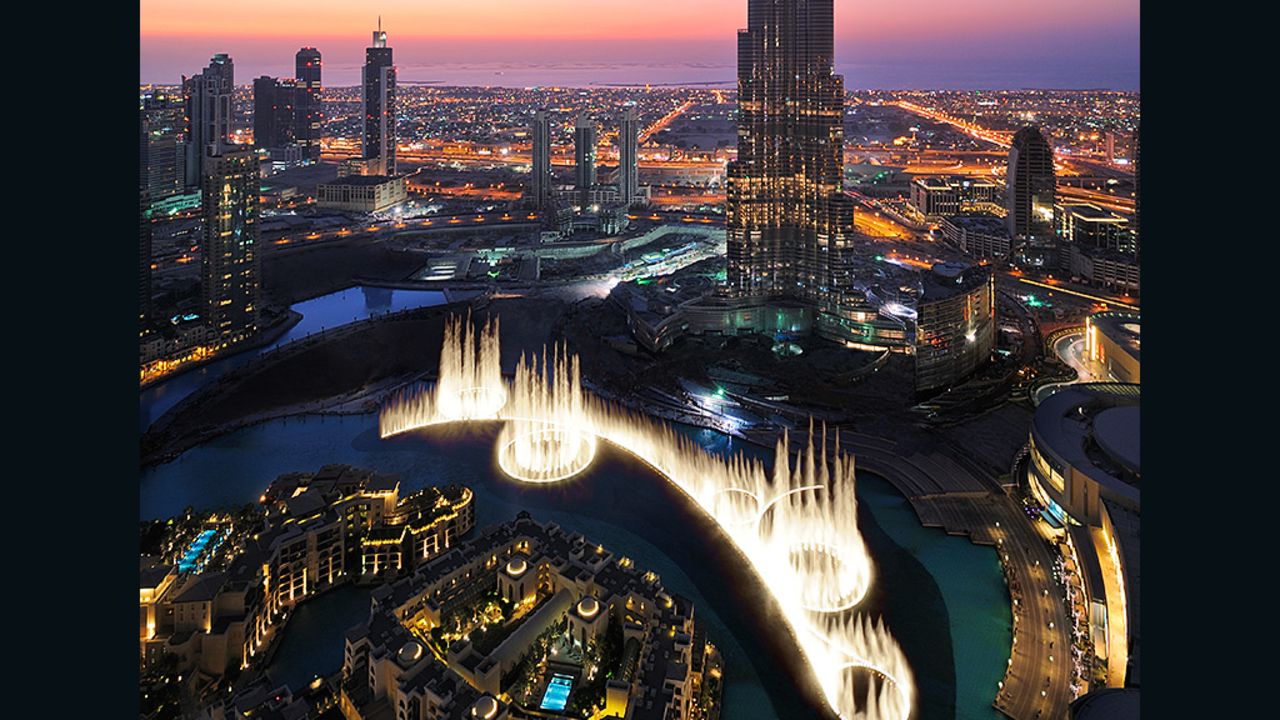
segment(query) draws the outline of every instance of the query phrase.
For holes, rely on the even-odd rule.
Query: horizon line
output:
[[[610,83],[507,85],[450,84],[441,80],[409,80],[397,79],[399,85],[427,86],[443,89],[571,90],[590,89],[635,89],[648,88],[664,90],[703,89],[724,85],[736,85],[737,79],[718,81],[695,81],[672,83]],[[1049,92],[1109,92],[1139,95],[1141,91],[1104,86],[1082,87],[1069,87],[999,86],[964,88],[932,87],[901,87],[877,87],[845,88],[845,93],[868,92],[1022,92],[1026,91]],[[139,88],[154,87],[181,87],[181,82],[147,82],[139,81]],[[363,86],[358,84],[322,85],[327,89],[357,89]],[[235,87],[252,88],[253,82],[236,83]]]

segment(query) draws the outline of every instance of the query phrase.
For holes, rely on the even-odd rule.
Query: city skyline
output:
[[[734,84],[734,32],[747,24],[742,3],[719,0],[690,7],[662,0],[644,15],[611,17],[575,12],[576,0],[544,0],[539,13],[478,20],[494,9],[492,0],[481,0],[462,9],[426,11],[394,2],[379,8],[386,28],[397,38],[397,65],[402,82],[523,87],[538,85],[582,86],[620,84]],[[849,89],[980,89],[1025,88],[1138,90],[1139,86],[1138,3],[1098,3],[1024,6],[1003,0],[989,0],[958,7],[927,0],[917,13],[890,13],[863,3],[837,3],[835,17],[835,71],[847,75]],[[291,53],[302,45],[316,45],[325,56],[326,86],[359,85],[366,27],[376,22],[375,10],[318,7],[300,15],[289,7],[256,7],[234,0],[225,16],[239,22],[250,11],[257,20],[250,28],[231,27],[207,6],[183,7],[179,17],[172,2],[143,2],[140,44],[140,82],[176,84],[178,68],[201,65],[215,52],[231,53],[248,77],[290,75]],[[920,14],[932,19],[922,26]]]
[[[173,80],[139,88],[138,474],[138,708],[144,720],[355,719],[756,720],[1095,720],[1141,716],[1141,323],[1139,91],[1100,89],[1137,82],[1136,4],[917,0],[899,7],[835,0],[658,0],[634,7],[551,0],[517,6],[486,0],[444,9],[400,0],[363,10],[321,0],[143,2],[142,74],[160,60]],[[984,89],[875,89],[878,84],[935,88],[982,82]]]

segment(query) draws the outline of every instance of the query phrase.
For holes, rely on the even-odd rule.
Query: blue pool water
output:
[[[560,674],[555,674],[550,681],[542,699],[540,706],[541,710],[561,711],[565,709],[573,684],[572,677]]]
[[[200,558],[209,542],[217,532],[215,530],[209,529],[201,532],[189,547],[187,551],[179,561],[179,572],[185,573],[198,568]]]
[[[520,510],[529,510],[538,521],[560,523],[658,573],[666,586],[692,600],[724,659],[726,674],[722,716],[734,720],[772,720],[795,717],[803,710],[787,704],[794,694],[778,676],[776,660],[765,653],[741,601],[717,576],[717,561],[703,534],[689,527],[690,517],[674,510],[648,472],[623,459],[602,459],[579,481],[560,487],[530,488],[505,481],[492,460],[496,431],[444,427],[431,434],[388,441],[378,440],[375,415],[294,417],[260,424],[212,440],[163,465],[146,468],[140,479],[140,510],[142,518],[165,518],[181,513],[188,504],[199,510],[253,502],[276,476],[291,471],[314,471],[326,463],[346,463],[401,475],[403,494],[431,484],[466,483],[475,492],[477,526],[510,520]],[[898,547],[872,545],[886,604],[881,607],[908,654],[921,688],[919,718],[997,718],[991,706],[1011,645],[1009,601],[994,551],[938,530],[922,527],[906,500],[886,481],[860,473],[858,492],[861,511],[881,529],[867,536],[869,544],[886,535]],[[343,631],[367,614],[367,596],[339,591],[315,599],[312,613],[305,603],[290,623],[269,672],[275,680],[295,685],[337,670],[341,663]],[[686,428],[686,432],[709,452],[743,451],[766,460],[773,453],[710,431]],[[914,575],[897,569],[916,564]]]

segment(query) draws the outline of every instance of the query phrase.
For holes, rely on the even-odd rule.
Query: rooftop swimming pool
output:
[[[475,493],[476,527],[508,521],[526,509],[540,522],[556,522],[659,574],[664,586],[689,598],[723,657],[725,677],[722,717],[736,720],[808,720],[813,716],[794,687],[783,681],[776,667],[795,658],[773,656],[764,641],[771,626],[725,582],[721,568],[731,554],[698,524],[698,518],[665,483],[657,482],[648,467],[606,447],[591,468],[574,482],[550,486],[514,483],[503,475],[494,458],[497,425],[421,433],[385,441],[378,437],[376,415],[292,417],[255,425],[201,444],[166,464],[145,468],[141,476],[140,511],[143,518],[167,518],[189,506],[202,510],[254,502],[278,475],[338,462],[402,475],[401,493],[455,482],[468,485]],[[991,704],[1008,660],[1012,637],[1008,593],[994,550],[922,525],[906,499],[886,480],[860,472],[858,488],[860,525],[876,563],[879,592],[871,607],[895,629],[918,679],[919,720],[1000,720]],[[297,690],[318,675],[331,673],[341,668],[344,630],[368,616],[368,594],[340,589],[305,602],[290,622],[269,670],[274,680]],[[708,430],[680,428],[711,452],[745,451],[750,457],[771,458],[772,452]],[[571,696],[568,686],[552,691]]]
[[[561,711],[565,709],[573,684],[573,677],[557,673],[553,676],[546,689],[540,705],[541,710]]]
[[[218,535],[217,530],[208,529],[201,532],[189,547],[187,551],[179,561],[179,572],[185,573],[202,569],[207,559],[204,557],[207,549],[210,553],[219,547],[225,535]]]

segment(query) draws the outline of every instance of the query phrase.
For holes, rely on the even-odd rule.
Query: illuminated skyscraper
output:
[[[1024,243],[1042,244],[1054,239],[1054,208],[1056,185],[1052,148],[1037,126],[1027,126],[1014,135],[1008,161],[1006,207],[1008,211],[1007,221],[1010,234],[1017,241]]]
[[[387,35],[381,28],[381,22],[379,17],[379,27],[373,34],[372,46],[366,49],[366,59],[363,69],[363,80],[365,121],[363,139],[363,157],[366,162],[366,175],[395,175],[396,169],[396,70],[393,64],[392,49],[387,46]]]
[[[843,78],[833,72],[833,0],[748,0],[748,27],[738,32],[738,157],[729,167],[727,193],[728,285],[736,294],[791,297],[825,304],[839,301],[844,290],[850,288],[853,234],[853,205],[843,191]]]
[[[140,123],[139,150],[139,226],[140,230],[139,261],[139,309],[140,335],[144,330],[150,317],[151,291],[151,274],[152,234],[147,211],[149,203],[147,151],[149,124],[144,113]]]
[[[151,312],[151,274],[152,234],[149,220],[147,215],[148,199],[148,194],[145,188],[140,187],[139,216],[140,237],[139,258],[139,318],[141,331],[150,318]]]
[[[323,126],[322,66],[320,53],[316,48],[304,47],[299,50],[295,57],[295,76],[297,83],[295,133],[298,145],[302,148],[304,158],[313,161],[319,161]]]
[[[151,200],[158,200],[180,194],[185,187],[186,143],[186,115],[185,100],[180,96],[147,91],[140,98],[140,121],[143,125],[141,155],[141,168],[144,173],[143,182]]]
[[[234,67],[231,59],[227,54],[221,53],[212,57],[210,64],[203,72],[192,77],[183,79],[183,87],[187,105],[186,185],[193,188],[201,185],[203,173],[203,166],[210,147],[219,142],[228,140],[232,131],[232,96],[234,89]]]
[[[597,131],[594,123],[588,114],[584,113],[577,118],[575,130],[576,187],[579,193],[581,205],[585,206],[589,204],[590,192],[596,184]]]
[[[1140,140],[1140,125],[1135,130],[1133,135],[1134,157],[1134,187],[1135,209],[1134,216],[1131,224],[1134,238],[1135,254],[1140,260],[1140,221],[1141,195]]]
[[[535,113],[532,129],[532,172],[531,195],[539,210],[547,210],[553,191],[552,182],[550,128],[548,116],[545,111],[540,110]]]
[[[631,205],[639,191],[638,174],[638,157],[637,150],[639,131],[639,122],[636,109],[633,105],[625,110],[621,119],[618,139],[619,155],[620,159],[618,181],[620,199],[624,205]]]
[[[204,227],[202,248],[202,286],[206,320],[219,341],[231,343],[245,339],[256,332],[259,316],[260,256],[258,252],[259,182],[259,160],[252,146],[233,146],[220,143],[210,147],[204,159],[202,198]]]

